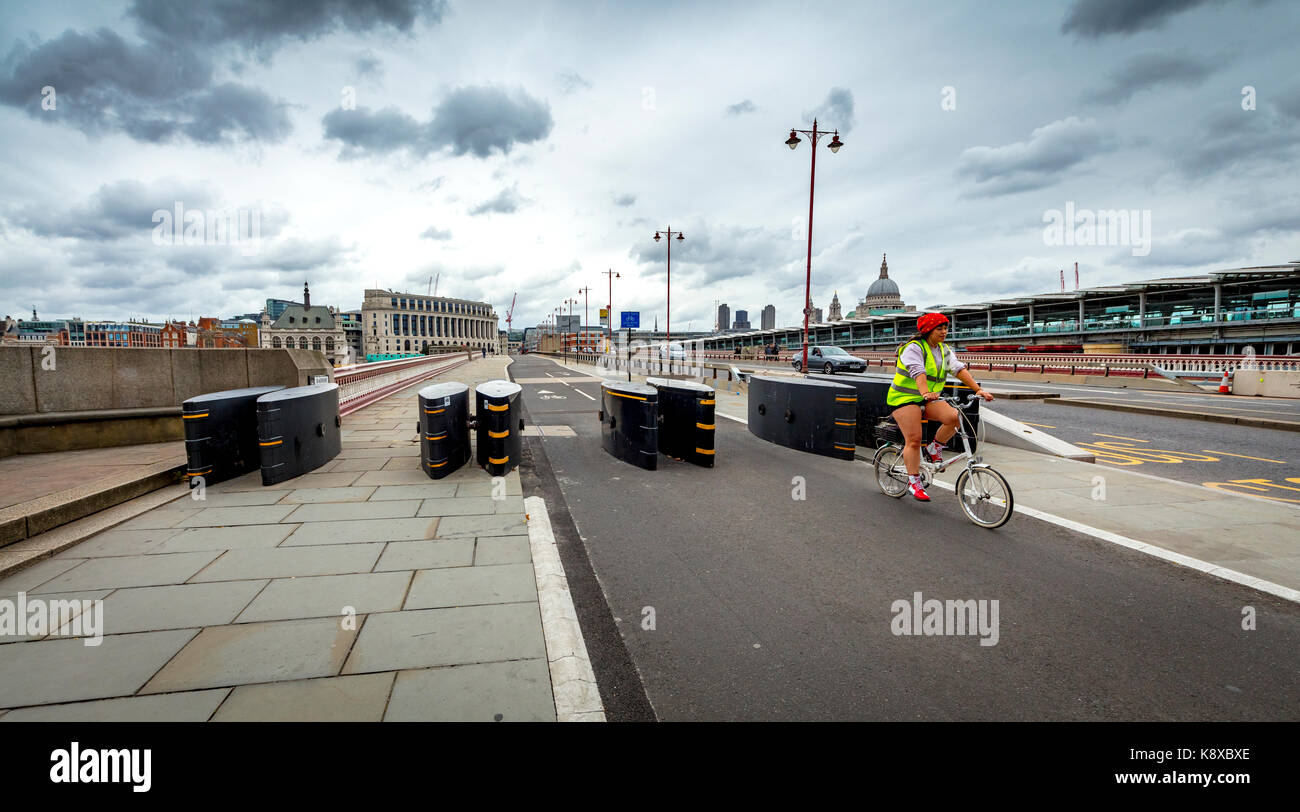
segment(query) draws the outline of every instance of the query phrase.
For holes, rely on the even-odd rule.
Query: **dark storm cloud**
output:
[[[367,154],[381,155],[405,149],[420,157],[436,149],[447,148],[455,155],[471,153],[480,158],[487,158],[495,150],[507,155],[515,144],[540,141],[550,134],[553,124],[548,106],[520,90],[509,93],[498,87],[462,87],[453,91],[437,107],[430,122],[424,124],[393,107],[373,112],[364,106],[353,110],[335,109],[323,118],[325,137],[342,141],[344,148],[340,156],[345,159]]]
[[[1198,126],[1189,127],[1179,134],[1171,150],[1183,174],[1190,178],[1203,178],[1226,171],[1267,175],[1280,171],[1287,171],[1300,154],[1300,128],[1275,106],[1262,104],[1256,111],[1228,110],[1214,114]]]
[[[485,158],[495,149],[507,155],[515,143],[530,143],[544,139],[551,131],[553,122],[548,105],[531,97],[521,89],[510,93],[498,87],[460,87],[450,93],[436,108],[429,130],[433,143],[450,146],[454,155],[461,155],[471,151],[476,157]]]
[[[831,89],[825,101],[818,107],[811,111],[804,112],[803,116],[806,122],[811,124],[815,117],[819,122],[819,128],[833,129],[846,134],[850,132],[854,124],[854,98],[851,90],[836,87]]]
[[[34,48],[20,43],[9,52],[0,68],[0,102],[23,109],[33,118],[54,123],[66,123],[89,135],[121,131],[139,142],[160,143],[183,138],[202,144],[248,141],[280,142],[292,129],[284,106],[260,90],[232,83],[211,86],[212,72],[210,61],[192,49],[129,44],[113,31],[102,28],[89,34],[69,31]],[[42,88],[47,86],[54,88],[55,110],[41,109]]]
[[[451,230],[438,230],[435,226],[431,226],[420,234],[421,238],[430,239],[438,241],[443,241],[450,240],[452,236]]]
[[[565,71],[557,75],[563,90],[566,94],[575,92],[580,89],[592,89],[592,83],[573,71]]]
[[[514,213],[524,201],[513,187],[503,189],[496,196],[470,209],[469,214],[475,216],[490,213]]]
[[[732,116],[737,116],[746,113],[752,113],[757,109],[753,102],[749,98],[735,104],[729,105],[725,108],[727,115]]]
[[[217,45],[229,43],[264,52],[287,39],[308,40],[328,34],[340,28],[355,32],[384,28],[410,32],[418,18],[435,23],[440,21],[448,6],[441,0],[213,0],[209,2],[181,3],[170,0],[137,0],[127,14],[137,20],[143,33],[150,39],[181,43]]]
[[[620,195],[614,197],[614,205],[621,207],[628,207],[634,205],[637,199],[636,195],[630,194]]]
[[[213,196],[206,186],[198,184],[157,183],[148,185],[135,180],[125,180],[102,185],[85,204],[68,209],[46,204],[26,207],[10,217],[11,222],[43,237],[64,237],[95,241],[116,240],[129,235],[149,235],[154,228],[153,213],[160,209],[172,212],[176,201],[181,201],[186,208],[207,209],[213,206]]]
[[[1089,94],[1087,98],[1092,101],[1116,103],[1126,100],[1139,91],[1163,85],[1177,85],[1189,87],[1197,85],[1213,72],[1214,68],[1210,61],[1181,55],[1151,53],[1137,56],[1129,60],[1121,70],[1111,75],[1108,85]]]
[[[352,249],[344,246],[337,237],[333,236],[318,240],[296,238],[288,239],[251,257],[248,263],[256,268],[283,271],[308,271],[333,265],[343,259]]]
[[[974,182],[975,188],[969,193],[973,196],[995,196],[1044,187],[1056,182],[1072,167],[1113,148],[1112,140],[1094,120],[1071,117],[1035,129],[1028,140],[997,147],[981,146],[968,148],[961,154],[956,171],[957,176]]]
[[[1109,261],[1118,265],[1153,267],[1175,267],[1190,268],[1232,260],[1247,259],[1252,252],[1246,240],[1224,233],[1218,229],[1206,229],[1194,228],[1153,238],[1150,254],[1143,256],[1133,256],[1131,252],[1121,251],[1110,257]]]
[[[1097,38],[1110,34],[1131,34],[1138,31],[1160,27],[1169,18],[1183,11],[1205,4],[1209,0],[1144,0],[1137,2],[1130,0],[1079,0],[1068,13],[1062,25],[1062,33],[1074,33],[1079,36]]]

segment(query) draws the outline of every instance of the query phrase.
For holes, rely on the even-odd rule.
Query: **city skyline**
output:
[[[640,8],[546,3],[476,7],[436,2],[400,2],[369,16],[328,5],[246,26],[254,7],[180,8],[160,17],[149,3],[9,5],[0,14],[0,116],[4,129],[0,302],[9,315],[170,318],[255,312],[267,298],[291,296],[308,276],[320,301],[356,310],[368,286],[420,295],[435,276],[442,295],[504,306],[517,291],[516,324],[536,324],[583,285],[595,288],[592,308],[603,305],[601,270],[617,269],[613,308],[665,323],[666,251],[652,233],[670,223],[687,237],[673,248],[673,325],[712,324],[711,300],[771,302],[790,320],[801,311],[805,260],[809,143],[789,154],[784,136],[816,117],[843,137],[844,150],[820,153],[812,267],[813,302],[841,290],[846,309],[863,296],[885,251],[905,300],[920,307],[1055,291],[1059,271],[1080,262],[1082,287],[1300,258],[1300,197],[1285,178],[1300,149],[1300,85],[1286,65],[1297,8],[1281,3],[1174,4],[1106,12],[1107,3],[1082,0],[1065,6],[952,4],[940,22],[918,9],[888,5],[811,9],[792,33],[785,6],[723,3],[677,9],[671,40],[647,41]],[[197,214],[208,222],[196,245],[171,212]],[[787,67],[827,52],[835,55],[810,75]]]

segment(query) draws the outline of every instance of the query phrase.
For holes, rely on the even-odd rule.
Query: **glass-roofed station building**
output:
[[[1089,352],[1159,354],[1240,354],[1248,345],[1259,355],[1300,355],[1300,260],[1285,264],[1225,270],[1189,276],[1158,279],[927,309],[946,314],[952,323],[948,341],[963,351]],[[851,317],[834,323],[810,325],[809,343],[872,351],[891,351],[914,331],[917,311]],[[801,326],[732,334],[702,340],[705,351],[731,351],[748,346],[776,345],[787,350],[802,346]]]

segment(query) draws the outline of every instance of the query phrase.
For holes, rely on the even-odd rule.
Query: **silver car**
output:
[[[840,347],[818,345],[808,347],[808,359],[810,371],[820,371],[826,374],[833,374],[837,372],[864,372],[867,364],[861,359],[851,355]],[[803,353],[797,352],[792,364],[796,370],[802,371]]]

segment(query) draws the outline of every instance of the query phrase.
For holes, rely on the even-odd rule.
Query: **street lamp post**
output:
[[[571,326],[572,313],[573,307],[578,301],[574,298],[566,298],[565,303],[569,309],[569,314],[568,324]],[[565,362],[567,365],[567,347],[568,349],[567,332],[564,339],[565,345]]]
[[[675,232],[668,228],[662,232],[668,239],[667,264],[667,302],[666,325],[666,340],[665,345],[671,363],[671,351],[670,347],[671,341],[671,247],[673,234],[677,234],[678,243],[684,240],[684,234],[680,232]],[[654,241],[659,242],[661,238],[661,232],[657,231],[654,236]]]
[[[584,318],[582,323],[579,328],[580,330],[584,329],[589,320],[588,305],[588,296],[590,289],[589,287],[585,287],[577,291],[584,294]],[[580,338],[578,343],[582,344],[582,339]]]
[[[608,343],[607,352],[612,350],[613,346],[612,337],[612,323],[613,319],[612,298],[612,278],[621,278],[619,274],[611,269],[600,273],[607,275],[609,287],[609,294],[607,306],[607,323]]]
[[[813,207],[815,184],[816,149],[819,138],[827,134],[823,131],[818,131],[818,120],[814,119],[813,129],[809,131],[791,129],[789,138],[785,143],[793,151],[801,141],[795,133],[802,133],[810,136],[812,145],[808,226],[808,240],[807,255],[803,342],[801,370],[804,374],[808,375],[808,337],[809,319],[812,311],[811,304],[811,260],[813,217]],[[827,146],[835,154],[843,144],[838,137],[838,131],[835,129],[832,140]]]

